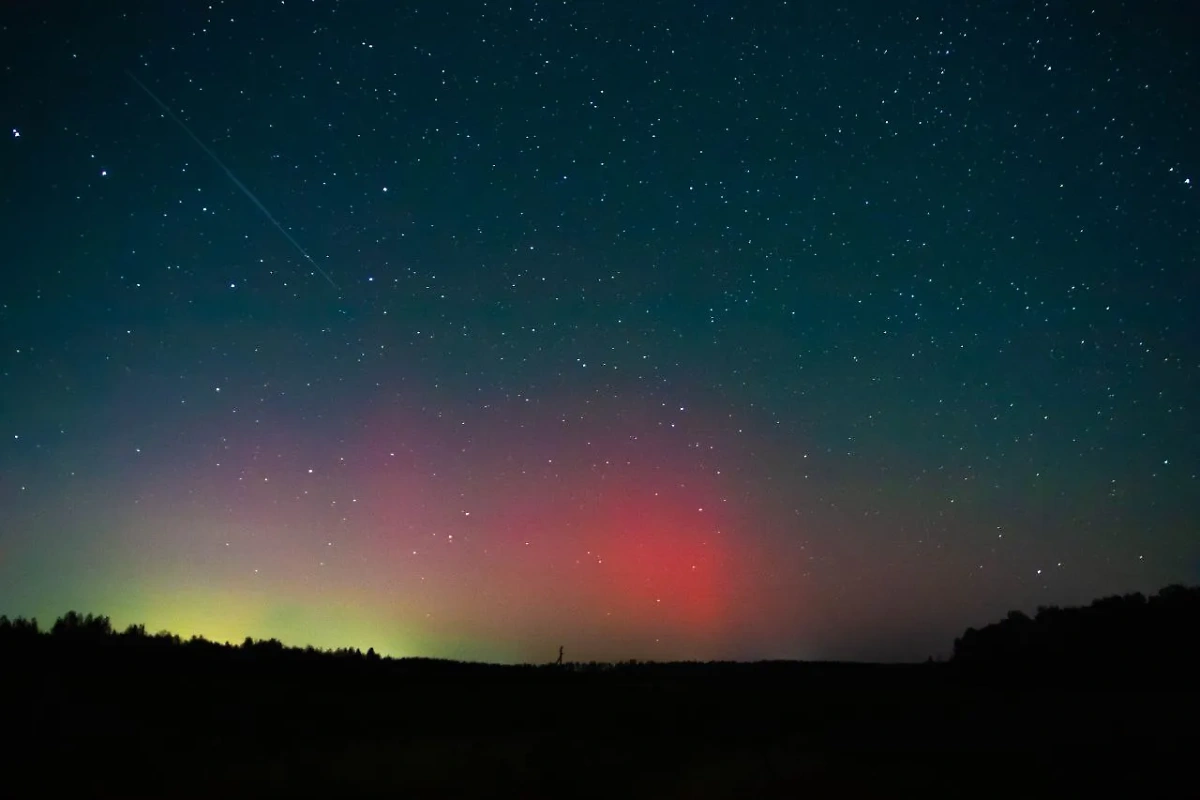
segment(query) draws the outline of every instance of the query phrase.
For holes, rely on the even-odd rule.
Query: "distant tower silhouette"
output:
[[[563,646],[560,646],[557,660],[556,664],[560,666],[563,664]]]

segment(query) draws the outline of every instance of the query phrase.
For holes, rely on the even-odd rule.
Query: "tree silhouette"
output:
[[[0,638],[13,639],[23,639],[39,635],[40,631],[36,618],[28,619],[19,616],[11,620],[6,616],[0,616]]]
[[[76,637],[99,638],[111,636],[113,631],[110,619],[106,616],[89,614],[82,615],[74,611],[69,611],[57,620],[51,628],[51,634],[56,637]]]
[[[1020,611],[1010,611],[1005,619],[979,629],[969,628],[954,643],[953,663],[971,669],[1003,668],[1011,675],[1036,673],[1040,675],[1130,677],[1152,670],[1158,675],[1181,674],[1200,665],[1200,647],[1194,634],[1200,619],[1200,589],[1172,585],[1150,598],[1138,593],[1100,598],[1084,608],[1041,607],[1033,618]]]

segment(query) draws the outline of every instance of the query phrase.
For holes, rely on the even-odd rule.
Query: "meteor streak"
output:
[[[177,124],[185,131],[188,135],[225,173],[235,186],[240,189],[295,248],[301,255],[335,290],[340,292],[339,287],[298,242],[288,232],[262,203],[236,176],[221,160],[170,108],[130,71],[126,70],[126,74]]]

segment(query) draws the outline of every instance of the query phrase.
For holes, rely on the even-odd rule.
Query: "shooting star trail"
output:
[[[176,114],[130,71],[126,70],[126,74],[176,123],[185,131],[188,135],[225,173],[229,178],[257,207],[302,256],[339,294],[341,289],[296,240],[288,232],[259,200],[220,159]]]

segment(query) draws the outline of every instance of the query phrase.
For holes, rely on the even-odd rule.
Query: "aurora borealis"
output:
[[[82,4],[70,15],[36,3],[0,9],[0,613],[51,619],[71,608],[220,640],[275,636],[290,644],[501,661],[569,659],[918,659],[947,652],[956,633],[1008,611],[1200,580],[1197,271],[1200,255],[1200,55],[1187,32],[1188,4],[1044,3],[533,2]],[[333,289],[223,171],[130,80],[127,70],[167,104],[338,286]]]

